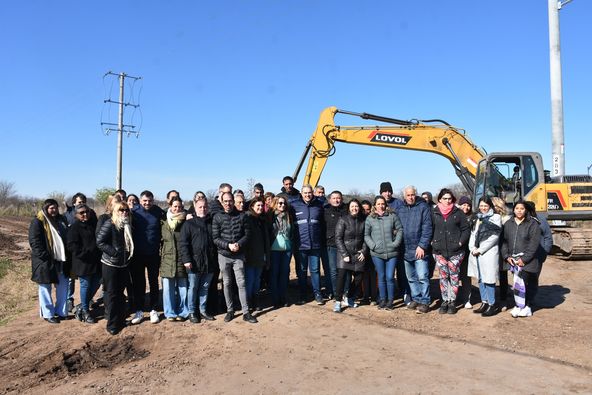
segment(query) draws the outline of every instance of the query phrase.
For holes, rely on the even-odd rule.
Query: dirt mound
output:
[[[135,336],[128,336],[106,339],[102,341],[87,341],[77,345],[66,348],[57,347],[47,353],[49,346],[44,353],[40,349],[33,360],[29,359],[27,367],[18,362],[23,360],[22,356],[28,354],[22,347],[32,347],[24,342],[8,346],[0,356],[5,361],[10,361],[3,368],[4,377],[3,381],[9,379],[0,389],[0,393],[19,392],[32,389],[40,384],[51,385],[58,382],[62,382],[67,378],[73,378],[100,369],[110,370],[120,365],[145,358],[151,353],[138,346]]]
[[[13,251],[19,249],[19,248],[16,243],[15,238],[14,236],[9,235],[2,232],[0,232],[0,251]]]

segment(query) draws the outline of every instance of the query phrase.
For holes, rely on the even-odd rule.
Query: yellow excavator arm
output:
[[[337,109],[336,107],[328,107],[322,111],[317,126],[308,143],[293,177],[296,181],[306,157],[310,151],[309,159],[304,176],[303,184],[317,185],[327,161],[335,152],[335,142],[339,142],[391,148],[431,152],[446,157],[452,164],[458,177],[469,192],[473,193],[478,162],[485,156],[484,151],[478,147],[465,135],[463,130],[454,127],[441,120],[404,121],[365,113],[356,113]],[[333,119],[337,113],[357,116],[361,118],[393,124],[398,126],[336,126]]]

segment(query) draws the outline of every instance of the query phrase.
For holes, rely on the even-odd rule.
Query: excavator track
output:
[[[569,228],[553,228],[553,237],[554,251],[558,253],[560,258],[568,260],[592,260],[592,229],[567,227]]]

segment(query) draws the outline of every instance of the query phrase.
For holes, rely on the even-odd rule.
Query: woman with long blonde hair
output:
[[[134,252],[134,246],[131,229],[131,222],[130,209],[125,202],[119,201],[114,204],[111,219],[104,222],[97,234],[97,246],[102,252],[101,258],[104,295],[105,315],[107,322],[107,331],[112,335],[119,333],[125,326],[125,302],[124,291],[129,279],[128,263]]]

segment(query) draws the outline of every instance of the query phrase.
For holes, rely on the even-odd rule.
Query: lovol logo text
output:
[[[369,137],[371,142],[377,142],[390,144],[397,145],[407,145],[411,138],[412,137],[408,135],[398,134],[382,133],[378,131],[373,131]]]

